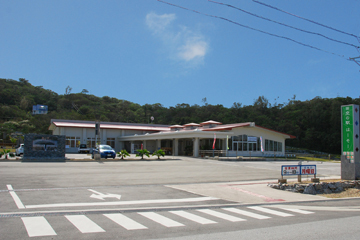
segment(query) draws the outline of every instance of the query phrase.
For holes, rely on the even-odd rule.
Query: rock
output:
[[[314,186],[311,184],[309,184],[305,189],[303,193],[306,194],[311,194],[315,195],[316,194],[316,190]]]
[[[329,194],[334,193],[328,188],[327,188],[323,190],[324,194]]]
[[[337,188],[333,183],[329,183],[328,186],[329,189],[334,190]]]

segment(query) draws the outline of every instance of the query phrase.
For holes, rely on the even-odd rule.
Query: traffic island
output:
[[[310,183],[306,184],[302,183],[286,184],[288,183],[268,184],[270,188],[286,191],[297,193],[317,195],[318,194],[338,194],[343,192],[349,189],[355,189],[359,191],[352,191],[357,194],[356,198],[360,196],[360,181],[340,181],[336,182],[334,181],[332,182]]]

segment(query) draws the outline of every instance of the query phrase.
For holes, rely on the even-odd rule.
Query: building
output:
[[[33,105],[32,113],[33,115],[42,114],[47,114],[48,112],[48,106],[44,105],[41,105],[37,104],[39,105]]]
[[[239,156],[262,156],[270,155],[283,156],[285,153],[285,140],[296,137],[259,126],[258,127],[254,122],[227,124],[223,124],[212,120],[200,123],[191,123],[183,125],[171,125],[147,124],[104,122],[100,122],[100,135],[97,139],[95,135],[95,121],[64,120],[52,119],[49,128],[54,135],[66,135],[66,152],[77,152],[77,147],[81,144],[86,144],[90,148],[94,148],[96,143],[105,144],[112,146],[116,152],[125,149],[129,152],[133,153],[142,146],[151,152],[161,148],[169,154],[176,156],[187,155],[198,157],[202,155],[211,153],[214,146],[216,153],[232,157]]]

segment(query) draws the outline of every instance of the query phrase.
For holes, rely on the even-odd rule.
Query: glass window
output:
[[[242,143],[238,143],[238,151],[243,151],[243,144]]]
[[[248,144],[247,143],[243,143],[243,151],[247,151],[248,149]]]
[[[96,148],[96,143],[95,138],[87,138],[87,147],[90,148]]]
[[[269,151],[269,140],[266,139],[265,142],[265,151]]]
[[[281,152],[282,152],[282,143],[280,142],[278,142],[278,151]]]
[[[66,145],[72,148],[79,147],[80,141],[80,137],[76,137],[68,136],[66,138]]]
[[[269,140],[269,151],[273,151],[274,149],[274,141],[273,140]]]
[[[233,148],[232,147],[232,141],[233,143],[232,138],[229,138],[228,141],[228,145],[230,152]]]
[[[245,142],[247,142],[247,135],[242,135],[242,140]]]
[[[278,151],[278,142],[274,141],[274,151]]]
[[[106,144],[112,147],[113,148],[115,148],[115,138],[107,138],[107,140]]]

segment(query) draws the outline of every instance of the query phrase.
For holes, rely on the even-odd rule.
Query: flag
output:
[[[214,132],[214,138],[213,145],[213,149],[215,149],[216,138],[216,134]]]
[[[261,148],[261,152],[264,152],[263,143],[261,135],[260,138],[260,142]]]
[[[227,148],[229,151],[229,138],[227,134]]]

